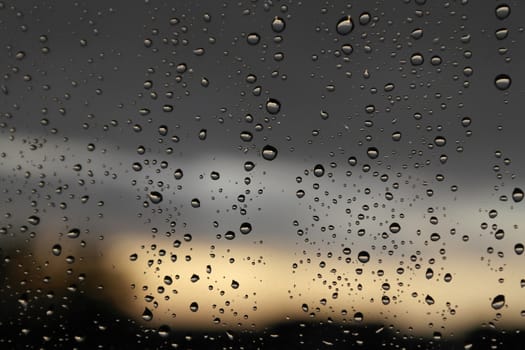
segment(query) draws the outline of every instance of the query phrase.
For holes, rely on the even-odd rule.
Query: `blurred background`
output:
[[[523,5],[519,1],[476,3],[467,0],[437,3],[423,0],[356,2],[237,1],[145,1],[127,4],[117,1],[1,1],[0,106],[0,348],[328,348],[507,348],[522,341],[525,327],[524,219],[523,94]]]

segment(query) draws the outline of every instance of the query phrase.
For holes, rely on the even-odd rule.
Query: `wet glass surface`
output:
[[[0,345],[1,349],[240,348],[413,348],[506,349],[522,345],[525,326],[524,137],[524,5],[520,1],[495,2],[404,0],[348,3],[344,1],[137,1],[1,1],[0,6],[0,215]]]

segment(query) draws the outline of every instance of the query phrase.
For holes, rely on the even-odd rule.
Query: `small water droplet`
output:
[[[193,312],[197,312],[199,308],[199,306],[197,302],[192,302],[190,305],[190,310]]]
[[[517,243],[516,245],[515,243],[514,250],[517,255],[522,255],[525,249],[524,245],[521,243]]]
[[[182,179],[183,175],[183,171],[180,169],[176,169],[174,173],[174,177],[177,181],[178,180]]]
[[[55,244],[52,248],[52,254],[56,256],[57,256],[61,255],[62,249],[61,245],[59,244]]]
[[[371,17],[370,13],[366,12],[363,12],[359,17],[359,23],[362,25],[366,25],[371,21]]]
[[[260,39],[260,38],[259,34],[255,33],[250,33],[249,35],[248,33],[247,40],[248,44],[253,45],[257,45],[259,43]]]
[[[239,287],[239,283],[237,281],[233,280],[232,279],[231,286],[233,289],[238,289]]]
[[[76,228],[74,228],[70,230],[69,231],[67,234],[67,237],[72,238],[77,238],[80,234],[80,230]]]
[[[200,206],[200,200],[196,198],[195,198],[191,200],[191,206],[194,208],[199,208]]]
[[[39,224],[40,222],[40,218],[38,216],[34,215],[30,216],[29,216],[27,220],[30,224],[35,226]]]

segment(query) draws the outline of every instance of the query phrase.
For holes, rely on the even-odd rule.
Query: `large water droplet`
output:
[[[270,145],[267,145],[263,147],[262,152],[262,157],[266,160],[271,161],[273,160],[277,157],[278,151],[276,148]]]
[[[279,113],[281,106],[280,102],[277,100],[273,98],[271,98],[267,100],[266,105],[266,110],[271,114],[275,114]]]
[[[197,302],[192,302],[190,305],[190,310],[193,312],[197,312],[199,308],[199,306]]]
[[[284,31],[286,25],[285,20],[277,16],[272,20],[271,26],[273,31],[277,33]]]
[[[510,76],[509,76],[505,74],[501,74],[497,76],[496,77],[494,81],[496,87],[500,90],[504,90],[508,89],[511,85],[512,82]]]
[[[336,26],[336,30],[338,34],[343,35],[347,35],[353,31],[354,25],[351,16],[343,16],[338,22]]]
[[[240,228],[240,232],[243,234],[249,234],[252,230],[252,225],[250,223],[246,222],[245,222],[241,224]]]
[[[496,17],[501,20],[506,18],[510,15],[511,9],[507,4],[502,4],[498,6],[497,6],[495,10]]]
[[[153,319],[153,315],[152,311],[147,308],[145,308],[141,316],[143,320],[147,321],[151,321]]]
[[[80,234],[80,230],[76,228],[71,229],[67,234],[67,237],[72,238],[77,238]]]
[[[162,194],[156,191],[151,191],[153,192],[150,192],[148,196],[149,196],[150,201],[154,204],[158,204],[158,203],[162,202],[163,198]]]
[[[424,62],[424,58],[422,54],[418,53],[414,53],[410,58],[410,61],[412,65],[417,66],[422,65]]]
[[[370,256],[368,252],[366,251],[362,251],[358,253],[358,258],[359,262],[363,263],[367,263],[370,259]]]
[[[494,297],[492,302],[491,305],[493,309],[498,310],[502,308],[505,304],[505,296],[501,294]]]
[[[515,203],[518,203],[522,201],[524,197],[524,192],[519,188],[514,188],[513,192],[512,193],[512,198]]]
[[[325,171],[324,167],[320,164],[316,164],[318,165],[315,165],[313,172],[316,177],[322,177],[324,175]]]

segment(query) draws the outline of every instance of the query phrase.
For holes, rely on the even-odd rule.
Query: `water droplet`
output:
[[[162,202],[163,198],[162,194],[156,191],[151,191],[153,192],[150,192],[148,196],[149,196],[150,201],[154,204],[160,204],[158,203]]]
[[[370,13],[366,12],[363,12],[359,17],[359,23],[362,25],[366,25],[371,21],[371,17]]]
[[[521,243],[517,243],[516,245],[515,243],[514,250],[517,255],[522,255],[525,249],[524,245]]]
[[[246,222],[245,222],[240,225],[240,232],[243,234],[249,234],[252,230],[252,225],[250,223]]]
[[[519,188],[514,188],[513,192],[512,193],[512,198],[515,203],[518,203],[522,201],[524,197],[524,192]]]
[[[207,129],[201,129],[198,136],[201,141],[205,140],[207,137]]]
[[[191,206],[194,208],[199,208],[200,206],[200,200],[196,198],[195,198],[191,200]]]
[[[401,228],[401,226],[397,223],[392,223],[391,225],[390,223],[389,229],[391,233],[396,234],[400,232]]]
[[[232,231],[227,231],[224,235],[224,236],[227,240],[231,240],[235,239],[235,233]]]
[[[277,33],[284,31],[286,25],[285,20],[277,16],[272,20],[271,26],[273,31]]]
[[[67,234],[67,237],[75,239],[73,238],[75,238],[79,237],[80,233],[80,230],[76,228],[71,229]]]
[[[508,37],[509,31],[507,28],[501,28],[497,30],[496,29],[495,36],[497,40],[503,40]]]
[[[169,326],[165,325],[161,325],[158,330],[158,335],[163,338],[167,338],[168,337],[170,333],[170,329]]]
[[[57,256],[61,255],[62,249],[61,245],[59,244],[55,244],[52,248],[52,254],[56,256]]]
[[[392,134],[392,140],[398,142],[396,141],[400,141],[402,136],[401,132],[397,131],[393,133]]]
[[[422,54],[418,53],[414,53],[410,58],[410,61],[412,65],[417,66],[422,65],[424,62],[424,58]]]
[[[324,167],[320,164],[316,164],[318,165],[315,165],[313,172],[316,177],[322,177],[324,175],[325,171]]]
[[[174,177],[177,181],[178,180],[182,179],[183,175],[183,171],[180,169],[176,169],[174,173]]]
[[[358,258],[359,262],[363,263],[367,263],[370,259],[370,256],[368,252],[366,251],[362,251],[358,253]]]
[[[413,30],[410,35],[413,39],[417,40],[421,38],[423,35],[423,29],[419,28],[417,28]]]
[[[163,280],[166,285],[171,285],[173,282],[172,278],[170,276],[166,275]]]
[[[220,174],[216,171],[212,171],[210,174],[210,178],[213,180],[218,180],[220,178]]]
[[[442,147],[446,145],[446,138],[442,136],[436,136],[434,140],[435,145],[439,147]]]
[[[425,302],[429,305],[433,305],[435,302],[433,298],[429,295],[428,294],[425,298]]]
[[[370,159],[376,159],[379,155],[379,150],[377,148],[373,147],[369,147],[367,151],[367,154]]]
[[[508,75],[504,74],[497,75],[494,81],[496,87],[500,90],[507,90],[511,85],[511,79]]]
[[[250,161],[246,161],[243,166],[245,171],[250,171],[254,169],[255,165],[254,163]]]
[[[279,113],[281,106],[280,102],[277,100],[273,98],[271,98],[267,100],[266,105],[266,110],[271,114],[275,114]]]
[[[153,318],[153,312],[146,307],[145,308],[141,316],[143,320],[147,321],[151,321]]]
[[[260,39],[260,38],[259,34],[255,33],[250,33],[249,35],[248,33],[247,40],[248,44],[253,45],[257,45],[259,43]]]
[[[266,160],[271,161],[273,160],[277,157],[278,151],[276,148],[270,145],[267,145],[263,147],[262,152],[262,157]]]
[[[499,240],[503,239],[505,235],[505,234],[504,230],[500,229],[498,229],[495,233],[495,235],[494,233],[496,239]]]
[[[343,16],[338,22],[336,26],[336,30],[338,34],[343,35],[347,35],[353,31],[354,25],[351,16]]]
[[[240,137],[242,141],[246,142],[250,142],[253,138],[253,134],[251,132],[247,131],[243,131],[240,133]]]
[[[493,309],[498,310],[502,308],[505,304],[505,296],[501,294],[494,297],[492,302],[491,305]]]
[[[32,215],[33,216],[29,216],[27,220],[31,225],[35,225],[35,226],[39,224],[40,222],[40,218],[38,216]]]
[[[232,279],[231,286],[233,289],[238,289],[239,287],[239,283],[237,281],[233,280]]]
[[[502,5],[497,6],[495,10],[495,13],[497,18],[502,20],[506,18],[510,15],[511,9],[509,5],[505,4],[500,4]]]
[[[190,310],[193,312],[197,312],[199,308],[199,306],[197,302],[192,302],[190,305]]]

